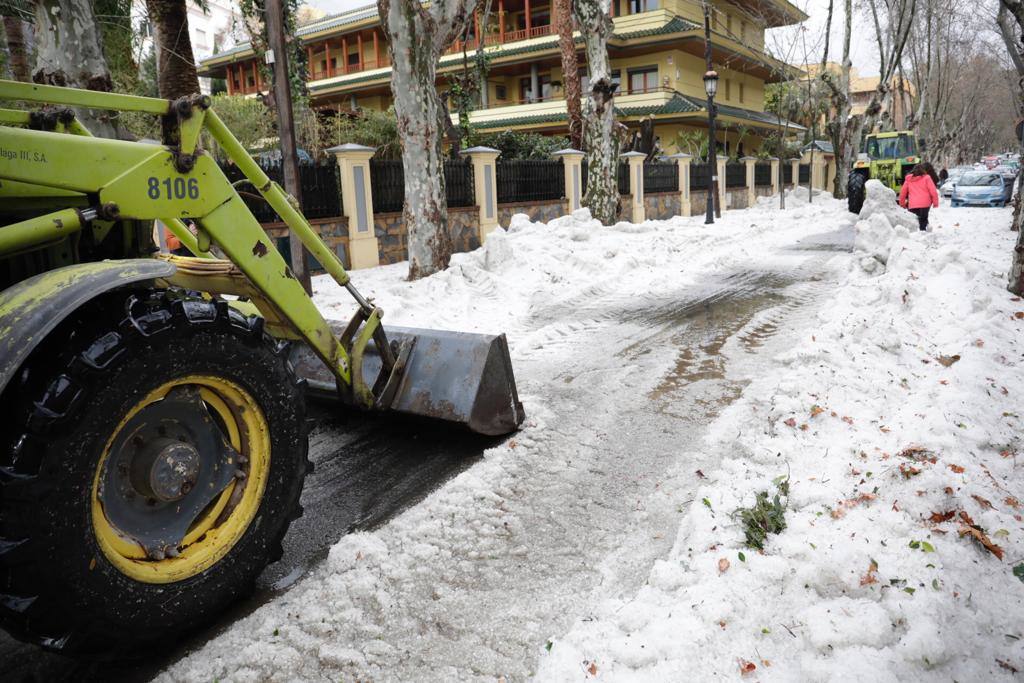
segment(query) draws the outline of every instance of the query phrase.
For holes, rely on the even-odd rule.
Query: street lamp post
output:
[[[708,123],[708,159],[709,169],[705,224],[714,224],[714,219],[718,182],[717,171],[716,138],[715,121],[716,109],[714,103],[714,98],[717,91],[718,75],[714,70],[710,69],[702,76],[707,97]]]

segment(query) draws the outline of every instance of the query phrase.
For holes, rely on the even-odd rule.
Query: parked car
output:
[[[973,205],[978,206],[992,206],[1003,207],[1011,200],[1012,182],[1007,182],[1001,174],[993,172],[971,172],[963,175],[957,183],[952,192],[951,201],[952,206],[956,207]]]
[[[950,197],[957,182],[966,173],[971,172],[971,169],[963,168],[953,168],[948,171],[948,176],[946,180],[940,184],[939,189],[940,195],[944,197]]]

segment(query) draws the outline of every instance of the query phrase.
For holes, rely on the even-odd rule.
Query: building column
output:
[[[724,212],[727,207],[726,203],[727,193],[726,167],[728,159],[720,156],[717,159],[717,169],[719,193],[718,199],[720,212]]]
[[[748,156],[741,158],[746,167],[747,207],[754,207],[756,199],[755,171],[756,157]]]
[[[629,166],[629,184],[632,206],[632,223],[642,223],[646,218],[644,199],[643,174],[643,165],[647,155],[641,152],[632,151],[619,155],[626,160]]]
[[[678,179],[680,198],[680,215],[685,216],[691,216],[690,179],[690,169],[692,158],[691,154],[681,153],[675,153],[668,158],[676,159],[678,166]]]
[[[581,208],[583,180],[582,175],[582,160],[585,155],[583,151],[568,148],[554,152],[552,156],[562,159],[564,174],[564,195],[567,200],[568,214]]]
[[[800,158],[796,158],[791,160],[791,189],[799,188],[799,173],[801,160]]]
[[[495,167],[500,151],[489,147],[478,146],[461,151],[461,153],[470,157],[474,173],[474,185],[475,199],[479,212],[479,237],[481,245],[485,242],[486,238],[495,228],[499,227],[497,205],[496,171]]]
[[[539,68],[537,62],[531,63],[530,77],[531,91],[529,101],[532,102],[536,102],[540,100]]]
[[[343,207],[348,217],[348,241],[349,261],[352,269],[367,268],[379,265],[379,248],[375,232],[369,162],[376,150],[371,147],[349,143],[327,149],[325,152],[335,154],[338,163],[341,186]]]
[[[532,29],[531,4],[530,0],[525,0],[525,15],[526,39],[529,39],[531,30]]]
[[[770,157],[771,186],[773,195],[778,194],[781,184],[779,176],[781,171],[780,160],[778,157]]]

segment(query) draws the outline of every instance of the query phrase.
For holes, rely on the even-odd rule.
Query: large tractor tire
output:
[[[0,623],[18,638],[67,654],[101,659],[172,645],[178,637],[217,616],[228,604],[250,591],[262,568],[281,556],[281,541],[291,521],[300,515],[299,496],[308,467],[304,396],[281,344],[264,334],[261,319],[245,317],[224,304],[187,297],[176,291],[144,291],[100,296],[55,330],[32,355],[0,399],[5,448],[0,457]]]
[[[848,197],[848,210],[852,213],[859,214],[863,206],[866,192],[865,188],[867,179],[865,175],[860,173],[851,173],[848,179],[847,195]]]

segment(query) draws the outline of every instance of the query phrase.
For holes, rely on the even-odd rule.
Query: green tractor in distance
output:
[[[918,141],[914,133],[909,131],[896,131],[869,134],[864,137],[861,151],[848,178],[848,207],[850,212],[859,214],[865,200],[865,187],[868,179],[877,179],[898,194],[901,190],[904,179],[920,161]]]

